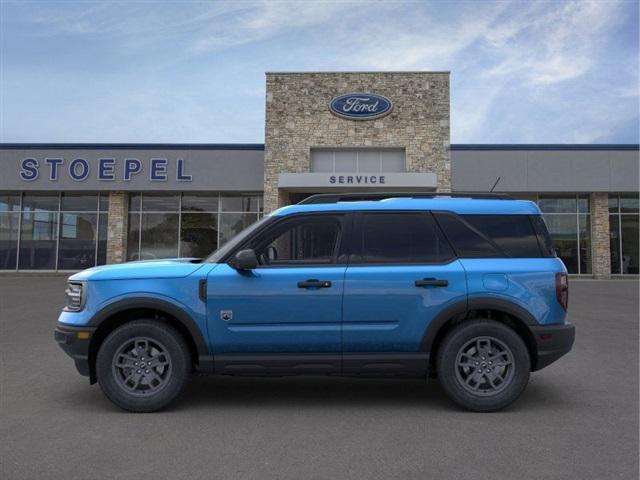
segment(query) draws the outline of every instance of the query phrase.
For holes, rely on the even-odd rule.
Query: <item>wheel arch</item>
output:
[[[420,350],[429,354],[430,372],[435,372],[435,365],[439,344],[449,331],[463,321],[475,318],[484,318],[498,321],[512,328],[523,340],[530,354],[532,371],[537,363],[537,349],[535,340],[529,325],[539,325],[534,316],[524,308],[510,301],[489,297],[476,297],[450,305],[438,314],[431,322],[424,335],[420,346]]]
[[[210,359],[209,351],[201,330],[193,318],[181,308],[165,300],[143,297],[122,299],[109,305],[98,312],[88,324],[96,328],[90,340],[88,356],[90,370],[89,375],[91,384],[96,382],[95,364],[98,350],[106,337],[114,330],[120,326],[137,319],[148,318],[167,323],[180,332],[188,344],[194,367],[200,368],[208,366]]]

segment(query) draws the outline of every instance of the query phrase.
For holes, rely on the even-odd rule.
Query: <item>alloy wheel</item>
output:
[[[146,396],[156,393],[165,387],[171,375],[172,363],[166,347],[159,342],[147,337],[135,337],[123,343],[117,350],[112,360],[112,368],[114,377],[118,386],[128,394],[138,396]]]
[[[513,353],[505,343],[493,337],[487,336],[481,336],[466,342],[458,351],[455,368],[457,380],[462,388],[473,395],[488,396],[497,394],[506,388],[513,378],[515,365]]]

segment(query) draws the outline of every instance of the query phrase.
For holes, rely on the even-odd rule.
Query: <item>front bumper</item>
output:
[[[557,325],[552,325],[532,326],[531,328],[535,341],[537,349],[537,360],[532,371],[540,370],[557,360],[570,351],[573,345],[575,337],[575,328],[573,324],[568,323]]]
[[[90,376],[89,351],[89,347],[95,328],[91,327],[78,327],[61,324],[58,324],[54,331],[54,337],[62,349],[72,358],[79,373],[84,376]]]

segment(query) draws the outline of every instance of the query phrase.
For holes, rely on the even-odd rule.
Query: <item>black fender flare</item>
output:
[[[131,297],[111,303],[100,310],[89,321],[88,325],[98,328],[104,320],[127,310],[144,308],[163,311],[172,316],[180,322],[189,333],[196,347],[198,357],[200,361],[205,361],[210,358],[210,353],[201,330],[191,316],[181,308],[170,302],[161,299],[146,297]]]
[[[534,326],[539,324],[530,312],[513,302],[503,299],[491,297],[474,297],[460,301],[450,305],[441,311],[437,316],[433,318],[423,336],[420,346],[420,351],[430,353],[432,349],[434,341],[438,333],[445,324],[452,318],[456,316],[462,315],[474,310],[496,310],[501,311],[517,319],[528,326]]]

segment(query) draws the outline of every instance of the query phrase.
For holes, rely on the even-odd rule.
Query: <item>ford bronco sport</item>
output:
[[[79,372],[100,385],[107,397],[122,409],[138,412],[156,411],[173,402],[193,372],[235,375],[273,376],[317,374],[383,377],[437,377],[444,390],[459,405],[475,411],[496,411],[514,402],[526,387],[530,373],[548,365],[572,349],[575,327],[565,321],[568,298],[567,270],[557,257],[538,208],[534,203],[497,196],[403,194],[314,195],[296,205],[284,207],[257,221],[205,259],[168,259],[95,267],[70,276],[66,292],[67,304],[58,320],[54,338],[73,359]]]

